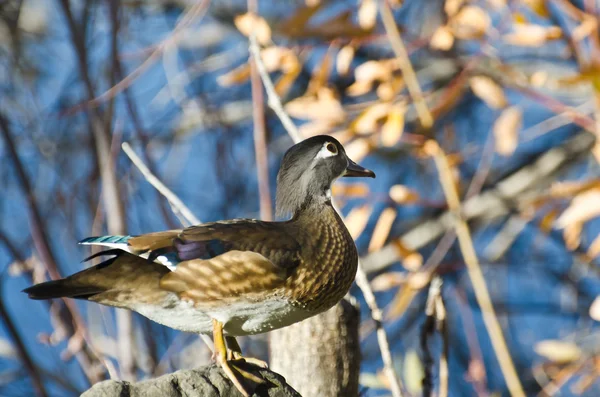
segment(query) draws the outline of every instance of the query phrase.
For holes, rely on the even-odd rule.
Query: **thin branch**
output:
[[[139,170],[147,181],[163,195],[168,201],[174,213],[185,227],[202,223],[181,200],[155,176],[126,141],[121,145],[123,150],[133,163]]]
[[[45,268],[52,280],[59,280],[61,276],[58,266],[51,248],[46,229],[46,225],[41,215],[38,204],[29,180],[18,154],[12,138],[8,122],[2,113],[0,113],[0,132],[7,148],[9,157],[15,169],[18,181],[25,196],[27,202],[31,233],[35,248],[38,253]],[[85,324],[78,310],[74,301],[70,299],[63,299],[69,314],[63,325],[71,332],[71,338],[85,338],[86,330]],[[93,351],[86,350],[84,355],[77,354],[77,358],[89,381],[93,383],[99,380],[92,369],[92,363]]]
[[[146,180],[169,201],[171,207],[178,218],[181,219],[183,224],[191,225],[200,224],[201,222],[178,197],[157,178],[148,168],[134,151],[128,143],[126,141],[121,145],[124,151],[133,163],[140,171]],[[212,352],[213,349],[213,344],[209,336],[201,334],[202,339]]]
[[[260,54],[260,50],[255,35],[250,35],[250,41],[249,50],[253,58],[261,78],[267,94],[267,101],[268,105],[276,114],[287,132],[295,143],[301,142],[302,138],[300,132],[284,109],[280,99],[276,92],[275,88]]]
[[[360,261],[359,262],[356,277],[356,283],[361,290],[367,304],[371,311],[371,317],[375,323],[376,327],[376,333],[384,366],[384,372],[389,381],[392,394],[395,397],[402,397],[402,392],[400,382],[394,369],[393,362],[386,331],[382,323],[382,312],[377,304],[376,299],[365,272]]]
[[[493,348],[497,357],[510,394],[518,397],[525,396],[522,386],[506,344],[502,329],[499,323],[481,270],[468,226],[461,213],[461,203],[454,183],[450,165],[443,151],[435,141],[428,141],[425,146],[425,150],[433,157],[439,172],[439,178],[452,216],[460,247],[475,294],[478,303],[481,309],[484,322],[492,343]]]
[[[422,126],[429,129],[433,124],[433,117],[424,99],[418,80],[411,63],[397,26],[387,0],[379,0],[379,10],[387,36],[398,61],[409,92],[414,101],[416,110]]]
[[[36,395],[43,397],[47,397],[48,393],[45,388],[42,378],[33,360],[29,354],[21,337],[4,304],[4,299],[0,298],[0,319],[2,319],[7,331],[15,346],[19,356],[29,375],[33,383],[33,386],[36,392]]]
[[[261,219],[267,221],[272,221],[272,206],[269,186],[268,157],[266,143],[266,138],[265,115],[263,101],[263,91],[260,77],[257,68],[258,59],[260,55],[257,57],[252,55],[250,60],[251,76],[251,86],[253,109],[253,129],[255,156],[257,169],[257,177],[259,189],[259,198]],[[248,7],[249,11],[256,14],[257,10],[256,0],[248,0]],[[254,29],[251,33],[251,41],[256,42],[256,33]]]

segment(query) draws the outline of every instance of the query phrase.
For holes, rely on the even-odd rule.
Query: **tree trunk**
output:
[[[270,333],[270,368],[284,376],[288,382],[292,386],[304,397],[334,397],[341,396],[354,397],[358,396],[358,382],[360,366],[360,343],[358,334],[359,318],[359,311],[357,307],[345,299],[326,312],[285,328]]]

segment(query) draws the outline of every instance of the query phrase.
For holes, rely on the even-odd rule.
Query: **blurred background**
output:
[[[20,291],[28,285],[81,271],[90,249],[76,245],[85,236],[108,234],[136,234],[183,226],[187,222],[147,180],[120,147],[126,141],[139,158],[202,222],[246,216],[267,219],[272,215],[276,173],[283,153],[297,139],[321,133],[335,135],[345,146],[351,158],[378,173],[375,181],[338,180],[333,195],[359,248],[363,270],[370,281],[350,291],[360,308],[359,336],[361,355],[358,393],[362,396],[475,395],[600,396],[599,271],[600,237],[600,147],[595,142],[600,130],[600,50],[598,24],[600,5],[594,0],[434,0],[274,1],[180,0],[3,0],[0,11],[0,396],[75,396],[104,378],[139,380],[210,363],[210,352],[198,336],[173,331],[140,317],[83,302],[32,302]],[[276,357],[282,347],[263,335],[240,340],[247,356]],[[368,303],[369,285],[383,314],[379,334]],[[261,58],[250,60],[249,37]],[[279,117],[291,116],[292,125],[285,128]]]

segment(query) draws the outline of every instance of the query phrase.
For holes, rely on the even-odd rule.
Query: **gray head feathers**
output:
[[[276,210],[279,217],[288,214],[294,214],[305,204],[329,201],[328,192],[333,181],[343,175],[349,163],[342,145],[333,137],[320,135],[305,140],[291,147],[285,154],[278,174],[277,181]]]

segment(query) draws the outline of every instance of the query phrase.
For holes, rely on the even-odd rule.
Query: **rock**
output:
[[[82,395],[82,397],[211,397],[231,396],[236,397],[241,395],[226,376],[220,367],[213,365],[191,370],[182,370],[156,378],[133,383],[125,381],[108,380],[96,384]],[[267,381],[254,389],[253,397],[302,397],[292,387],[288,385],[282,376],[269,370],[253,366],[246,368]],[[256,385],[249,381],[243,380],[247,390],[251,391],[250,384]]]

